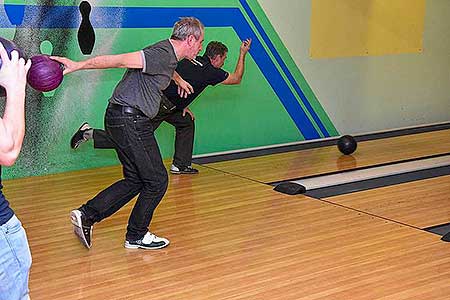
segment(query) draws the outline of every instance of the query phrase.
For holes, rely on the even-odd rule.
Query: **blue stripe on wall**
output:
[[[233,27],[240,39],[252,38],[253,42],[250,53],[265,77],[277,95],[299,130],[306,139],[315,139],[321,137],[311,122],[268,54],[238,8],[164,8],[142,7],[93,7],[91,14],[91,22],[94,28],[171,28],[178,19],[183,16],[194,16],[202,20],[206,27]],[[78,28],[81,20],[78,6],[25,6],[25,18],[20,27],[43,28]],[[290,83],[294,82],[303,97],[302,101],[309,106],[311,115],[317,117],[284,63],[274,47],[270,49],[282,67],[285,73],[288,72]],[[0,27],[9,28],[14,27],[3,17],[0,21]],[[267,34],[264,39],[268,39]]]
[[[270,50],[273,55],[281,67],[287,77],[289,81],[292,85],[301,99],[306,108],[318,126],[325,137],[329,137],[330,135],[312,107],[301,89],[294,78],[286,65],[275,48],[273,44],[262,27],[255,15],[245,0],[239,0],[244,9],[247,13]]]

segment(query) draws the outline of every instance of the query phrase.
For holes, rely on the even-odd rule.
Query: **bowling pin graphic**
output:
[[[53,50],[53,46],[51,42],[47,40],[45,40],[41,42],[40,46],[40,50],[41,54],[52,55]],[[54,96],[55,90],[51,90],[53,91],[46,92],[42,92],[45,97],[50,97]]]
[[[85,55],[91,55],[95,42],[95,33],[92,25],[89,18],[91,10],[91,6],[88,1],[82,1],[79,6],[80,13],[82,18],[78,32],[78,41],[81,52]]]

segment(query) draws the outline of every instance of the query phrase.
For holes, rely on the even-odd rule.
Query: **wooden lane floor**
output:
[[[360,142],[355,153],[350,156],[344,156],[338,151],[336,146],[332,146],[310,149],[236,160],[205,164],[205,166],[265,183],[287,180],[322,174],[406,160],[442,154],[450,152],[450,129],[422,133]]]
[[[283,300],[328,299],[447,299],[450,292],[449,244],[439,241],[436,235],[304,196],[289,196],[275,192],[270,186],[202,167],[197,176],[170,176],[169,190],[156,212],[151,228],[157,234],[171,239],[169,247],[157,251],[129,250],[122,247],[126,224],[132,205],[128,205],[114,215],[95,226],[92,250],[87,251],[78,241],[71,231],[69,212],[121,176],[119,168],[111,167],[56,175],[5,181],[5,192],[26,228],[33,256],[33,265],[30,279],[31,299],[157,299],[278,299]]]
[[[324,198],[325,200],[385,218],[420,228],[426,228],[450,222],[450,175],[449,175],[400,184],[347,194]]]

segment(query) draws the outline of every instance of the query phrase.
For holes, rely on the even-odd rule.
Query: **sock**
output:
[[[83,138],[87,140],[93,139],[93,129],[92,128],[85,130],[83,133]]]

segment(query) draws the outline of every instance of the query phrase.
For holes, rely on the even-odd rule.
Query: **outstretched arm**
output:
[[[64,75],[80,70],[91,69],[97,69],[120,68],[130,68],[143,69],[143,60],[142,55],[140,51],[114,55],[108,55],[96,56],[83,61],[76,62],[64,57],[52,56],[50,58],[59,62],[64,65]]]
[[[233,85],[238,84],[241,82],[244,72],[245,61],[245,57],[250,48],[251,43],[251,39],[247,39],[242,42],[240,49],[240,53],[234,73],[229,74],[229,76],[222,82],[220,83],[227,85]]]
[[[19,58],[17,51],[12,51],[10,60],[2,44],[0,42],[0,56],[2,60],[2,65],[0,71],[0,85],[4,87],[6,91],[6,102],[4,114],[0,121],[0,165],[10,166],[14,164],[21,150],[25,129],[25,122],[24,111],[25,95],[26,75],[31,65],[31,61],[29,59],[26,64],[23,58]]]

